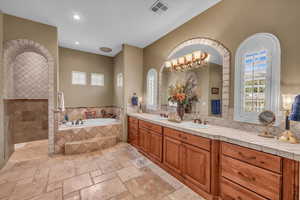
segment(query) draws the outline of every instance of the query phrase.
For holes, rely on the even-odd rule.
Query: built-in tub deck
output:
[[[107,148],[112,146],[116,144],[120,140],[122,132],[122,125],[121,121],[115,119],[107,118],[100,118],[96,119],[92,119],[84,120],[84,124],[74,125],[70,122],[60,125],[58,131],[55,136],[55,153],[75,154],[84,153],[95,151]]]

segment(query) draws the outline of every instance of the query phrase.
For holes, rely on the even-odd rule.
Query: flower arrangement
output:
[[[188,78],[186,82],[182,83],[178,82],[175,84],[170,86],[169,89],[169,96],[168,101],[172,102],[173,103],[177,103],[177,105],[189,105],[194,101],[198,101],[198,98],[196,94],[196,87],[197,85],[195,81],[191,78]]]

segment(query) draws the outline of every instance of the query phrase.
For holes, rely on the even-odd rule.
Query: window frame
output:
[[[155,110],[157,109],[158,99],[158,73],[156,69],[152,68],[148,70],[147,77],[147,108],[150,109]],[[153,88],[151,90],[154,90],[152,91],[151,92],[149,87],[150,87],[149,82],[152,75],[153,77]],[[151,98],[150,94],[151,95],[153,95]],[[150,93],[150,92],[153,93],[151,94]],[[150,102],[151,100],[151,104]]]
[[[277,119],[281,118],[280,117],[280,82],[281,60],[281,52],[280,43],[277,37],[272,34],[268,33],[259,33],[251,36],[241,43],[236,53],[235,60],[235,84],[234,95],[235,99],[234,108],[234,120],[243,122],[254,123],[259,123],[258,116],[260,112],[246,112],[243,110],[244,98],[244,82],[245,84],[244,75],[244,71],[245,67],[244,63],[245,55],[252,52],[256,51],[260,51],[263,49],[267,50],[268,54],[267,67],[265,94],[265,110],[269,110],[275,113]],[[279,120],[275,122],[278,124]]]
[[[87,85],[87,73],[86,72],[78,71],[72,71],[71,76],[72,76],[71,79],[71,84],[74,85]],[[84,75],[84,83],[75,82],[74,80],[74,76],[75,74],[79,74]]]
[[[90,79],[90,85],[92,86],[101,87],[105,86],[105,77],[103,73],[101,73],[93,72],[92,74],[91,72]],[[101,82],[102,81],[103,81],[101,85],[101,83],[99,84],[97,84],[93,83],[93,76],[97,75],[95,76],[101,76],[102,78]]]

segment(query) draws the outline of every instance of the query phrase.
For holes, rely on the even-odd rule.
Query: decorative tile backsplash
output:
[[[47,60],[42,56],[36,53],[32,52],[26,52],[17,56],[13,64],[13,73],[14,97],[18,99],[48,99],[48,67]]]

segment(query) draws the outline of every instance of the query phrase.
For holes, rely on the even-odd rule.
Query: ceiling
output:
[[[121,50],[122,44],[127,44],[143,48],[147,46],[202,12],[221,1],[222,0],[162,0],[169,8],[166,12],[159,14],[152,12],[150,8],[156,0],[0,0],[0,9],[5,13],[51,25],[58,27],[59,42],[60,46],[109,56],[114,56]],[[99,47],[111,47],[113,51],[109,53],[99,51]],[[77,14],[82,18],[78,21],[73,19],[73,14]],[[79,42],[79,44],[74,43]]]

